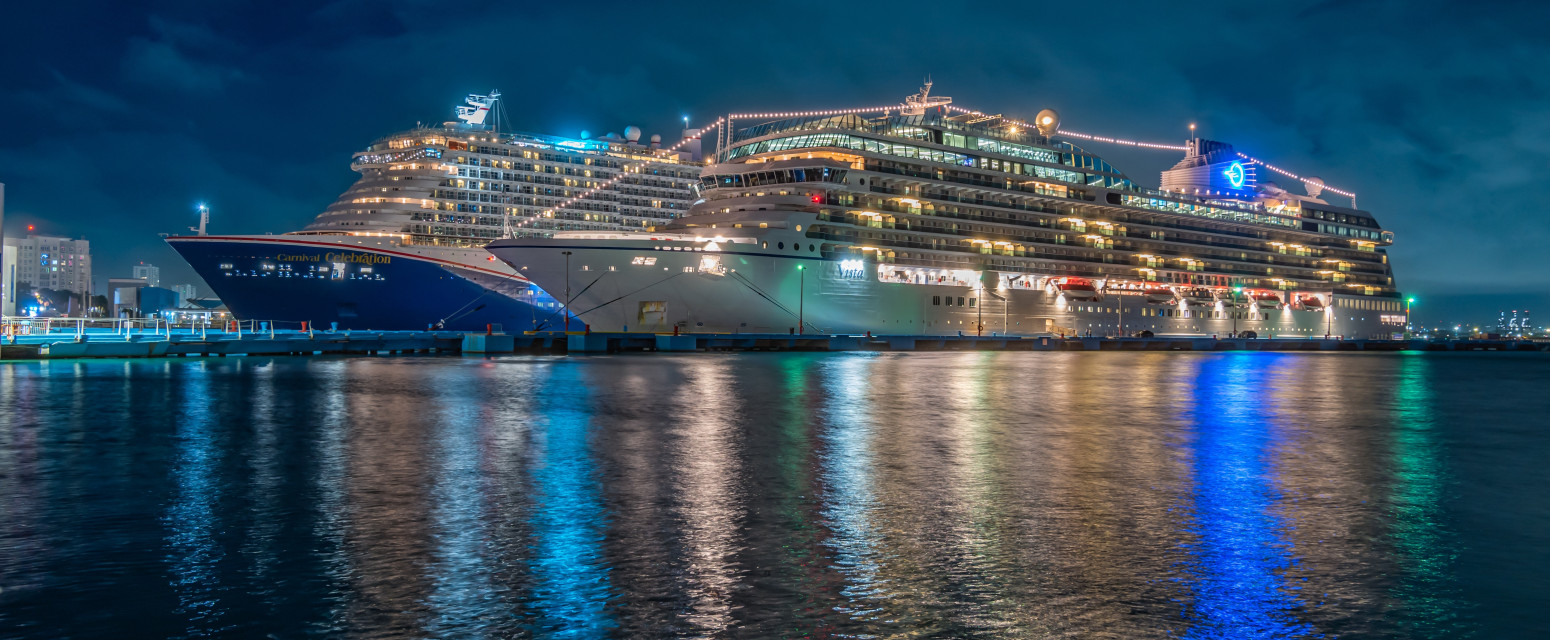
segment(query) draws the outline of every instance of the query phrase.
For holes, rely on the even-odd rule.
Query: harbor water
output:
[[[0,638],[123,637],[643,637],[1500,638],[1550,635],[1550,357],[1532,353],[1345,353],[851,352],[585,356],[254,357],[32,362],[0,364]]]

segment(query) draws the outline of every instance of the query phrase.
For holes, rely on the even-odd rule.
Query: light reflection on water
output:
[[[1528,636],[1546,630],[1521,610],[1547,568],[1512,562],[1550,542],[1545,513],[1546,442],[1537,431],[1494,427],[1543,420],[1550,359],[1453,355],[940,353],[936,354],[771,354],[562,358],[298,358],[21,364],[0,373],[0,636],[109,635],[131,621],[148,637],[329,634],[374,637],[878,636],[1207,638]],[[1460,409],[1485,392],[1520,401]],[[1519,581],[1517,601],[1479,596]]]
[[[1277,452],[1289,436],[1282,424],[1297,413],[1297,407],[1283,405],[1285,395],[1273,391],[1291,384],[1282,370],[1296,357],[1279,354],[1231,354],[1216,367],[1207,367],[1194,377],[1188,449],[1192,465],[1185,547],[1187,584],[1186,618],[1195,621],[1183,635],[1192,638],[1280,638],[1307,635],[1314,629],[1303,617],[1306,605],[1299,597],[1300,585],[1288,583],[1286,572],[1297,562],[1285,534],[1287,527],[1276,508],[1282,489],[1276,485]]]

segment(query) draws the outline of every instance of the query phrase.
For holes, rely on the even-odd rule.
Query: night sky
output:
[[[1041,108],[1056,108],[1070,130],[1177,144],[1196,121],[1202,136],[1230,142],[1239,150],[1350,191],[1398,238],[1390,253],[1400,286],[1421,299],[1417,321],[1480,321],[1501,309],[1550,307],[1550,225],[1544,205],[1550,156],[1549,6],[1542,3],[1344,2],[1098,3],[975,3],[727,3],[673,6],[631,2],[463,3],[341,1],[329,3],[7,3],[0,30],[0,181],[7,185],[7,236],[35,223],[39,233],[84,236],[92,242],[99,284],[141,260],[162,266],[163,286],[198,279],[158,237],[196,223],[195,203],[211,204],[213,233],[279,233],[304,226],[354,181],[349,156],[379,137],[417,124],[445,121],[466,93],[501,89],[514,129],[563,135],[620,131],[630,123],[674,141],[684,115],[699,124],[728,111],[865,107],[899,102],[927,75],[960,106],[1029,119]],[[1085,145],[1151,188],[1177,153],[1124,150],[1095,143]]]

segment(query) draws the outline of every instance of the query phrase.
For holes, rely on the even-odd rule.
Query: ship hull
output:
[[[492,323],[509,332],[559,327],[562,310],[554,299],[499,263],[489,261],[481,249],[445,247],[400,246],[389,241],[338,236],[193,236],[167,238],[168,243],[188,262],[238,319],[274,322],[282,328],[299,327],[302,321],[319,328],[402,330],[439,329],[482,332]]]
[[[1070,300],[1033,279],[1021,286],[996,285],[997,278],[958,279],[959,285],[887,281],[878,274],[900,274],[896,265],[762,251],[757,244],[723,244],[719,252],[660,250],[662,244],[648,240],[600,242],[560,237],[495,241],[487,249],[558,298],[570,286],[573,312],[594,331],[674,331],[713,333],[805,333],[923,335],[1132,335],[1144,330],[1159,335],[1222,335],[1253,330],[1259,337],[1312,337],[1391,338],[1403,328],[1381,322],[1376,312],[1348,308],[1325,311],[1232,309],[1219,304],[1211,308],[1148,304],[1139,292],[1101,294],[1097,300]],[[982,293],[977,282],[990,282]]]

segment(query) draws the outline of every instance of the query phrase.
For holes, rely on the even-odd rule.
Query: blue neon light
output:
[[[1245,170],[1241,163],[1235,161],[1226,169],[1225,173],[1232,187],[1237,188],[1243,188],[1245,181]]]

